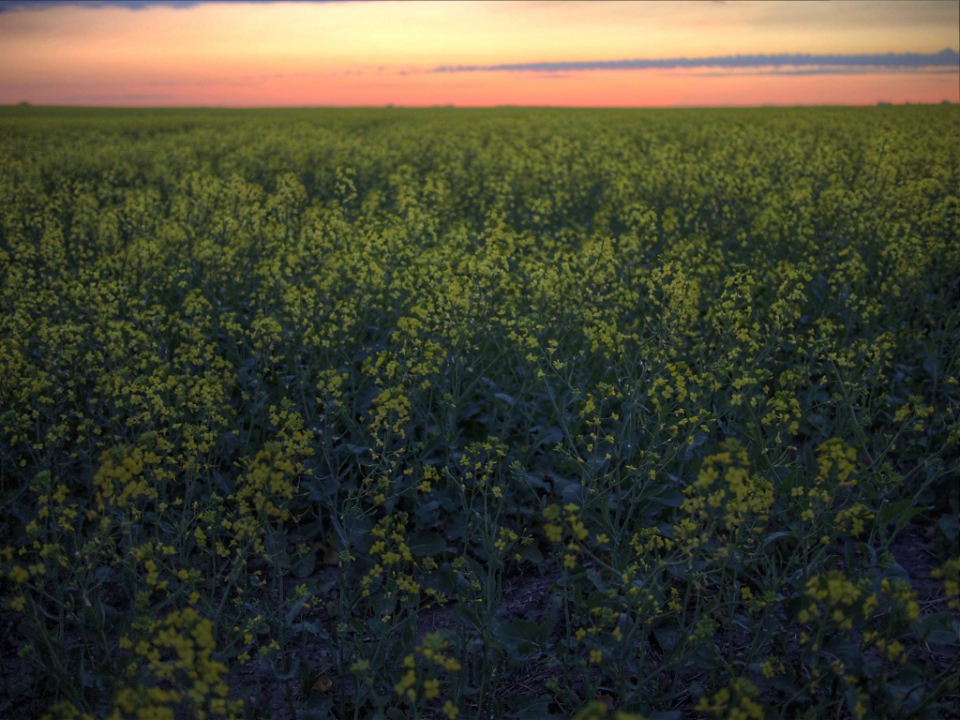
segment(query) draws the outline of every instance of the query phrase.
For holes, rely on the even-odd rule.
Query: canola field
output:
[[[229,111],[0,108],[0,717],[69,719],[296,718],[303,720],[918,718],[957,717],[960,698],[960,548],[958,544],[960,417],[960,110],[917,107],[655,111],[494,109]]]

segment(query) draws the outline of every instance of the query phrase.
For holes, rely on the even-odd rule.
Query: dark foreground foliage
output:
[[[960,633],[957,462],[960,433],[960,111],[953,107],[714,111],[109,111],[12,108],[0,111],[0,655],[0,714],[68,718],[625,718],[934,718],[956,713]]]

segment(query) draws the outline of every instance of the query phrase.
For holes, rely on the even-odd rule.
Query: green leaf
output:
[[[531,620],[517,619],[505,625],[498,624],[494,632],[495,637],[501,640],[509,651],[511,662],[527,661],[539,655],[539,627],[537,623]]]
[[[791,537],[795,534],[791,531],[780,531],[769,534],[765,537],[763,543],[763,548],[766,549],[780,539],[787,537]]]
[[[650,503],[666,507],[672,507],[676,508],[681,506],[686,499],[686,495],[678,489],[674,488],[668,488],[649,499]]]
[[[887,505],[882,509],[876,522],[880,525],[886,525],[901,517],[905,513],[912,508],[913,503],[912,499],[908,499]]]
[[[303,555],[298,559],[293,568],[293,574],[299,578],[304,578],[308,576],[314,571],[316,564],[316,551],[312,551]]]
[[[290,626],[303,608],[305,603],[310,598],[300,598],[289,609],[285,617],[286,625]]]
[[[523,641],[538,642],[539,638],[539,626],[535,621],[520,619],[515,619],[506,625],[498,627],[497,635],[506,642],[515,641]]]
[[[553,698],[549,695],[522,694],[509,699],[510,708],[503,717],[519,720],[547,720],[558,717],[548,711]]]
[[[420,557],[432,556],[447,551],[448,548],[442,536],[437,533],[431,532],[419,532],[412,535],[408,543],[408,546],[413,554]]]
[[[682,639],[682,632],[678,627],[667,627],[657,628],[652,631],[658,644],[664,652],[668,653],[672,652],[674,648]]]

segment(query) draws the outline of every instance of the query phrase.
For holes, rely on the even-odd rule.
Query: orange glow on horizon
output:
[[[643,58],[682,58],[787,53],[838,54],[931,53],[960,47],[960,4],[953,2],[716,3],[396,2],[280,3],[214,3],[177,7],[159,4],[142,9],[68,4],[8,9],[0,14],[0,103],[103,105],[309,106],[318,105],[490,106],[494,105],[653,106],[796,104],[873,104],[877,102],[960,102],[960,76],[955,69],[833,68],[817,74],[771,73],[771,68],[584,70],[557,72],[526,70],[435,72],[439,66],[490,66],[550,62],[588,62]]]

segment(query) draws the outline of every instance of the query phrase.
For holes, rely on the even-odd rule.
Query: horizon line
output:
[[[418,105],[388,104],[350,105],[321,104],[313,105],[125,105],[69,103],[47,104],[35,104],[28,101],[13,103],[0,103],[0,109],[55,109],[128,110],[234,110],[242,111],[267,110],[430,110],[444,109],[453,110],[535,109],[582,110],[660,110],[683,109],[779,109],[802,108],[855,108],[960,105],[945,98],[940,101],[927,102],[917,101],[896,102],[881,100],[869,103],[849,104],[826,103],[818,104],[784,104],[772,103],[750,104],[702,104],[652,105],[532,105],[510,104],[486,105],[440,104]]]

